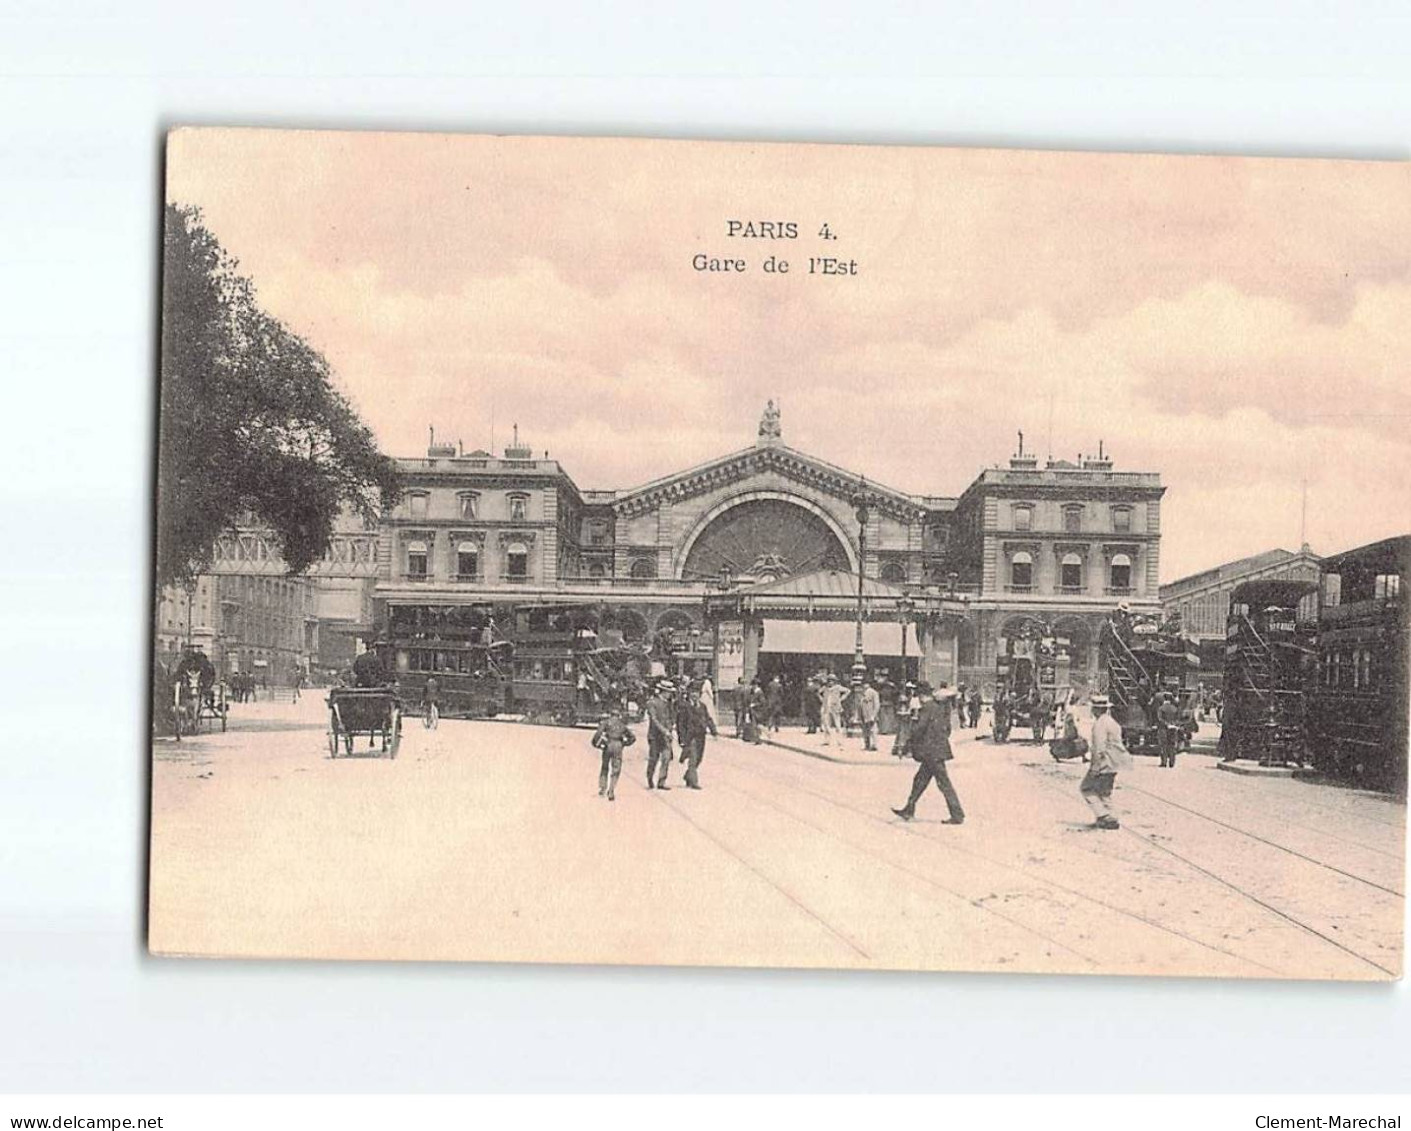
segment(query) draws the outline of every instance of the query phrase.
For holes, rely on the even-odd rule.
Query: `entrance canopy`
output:
[[[844,621],[763,619],[764,634],[760,647],[761,653],[794,653],[828,655],[853,655],[855,650],[856,628],[855,622]],[[865,655],[876,657],[902,655],[902,635],[900,626],[897,622],[865,621],[863,625],[863,645]],[[906,627],[906,650],[908,656],[918,658],[921,654],[914,627],[910,622]]]

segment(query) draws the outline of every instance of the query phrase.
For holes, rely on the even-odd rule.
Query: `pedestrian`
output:
[[[677,710],[677,731],[686,765],[685,782],[688,789],[697,790],[702,788],[699,783],[698,772],[704,753],[707,734],[718,736],[718,732],[714,723],[701,700],[698,689],[693,687],[688,691],[686,699]]]
[[[1161,692],[1159,696],[1159,704],[1156,709],[1156,725],[1161,768],[1174,768],[1180,737],[1181,718],[1179,710],[1169,692]]]
[[[672,757],[673,736],[675,728],[674,712],[669,696],[675,689],[670,680],[660,680],[646,706],[648,733],[647,789],[669,790],[667,779]]]
[[[820,696],[821,684],[816,674],[809,676],[804,686],[802,698],[808,734],[814,734],[818,733],[821,720],[821,705]]]
[[[821,714],[821,727],[824,745],[832,745],[833,737],[837,735],[842,726],[843,704],[846,690],[833,674],[829,673],[820,692]]]
[[[602,752],[598,795],[611,801],[615,800],[615,787],[621,772],[623,750],[635,742],[636,736],[627,724],[620,701],[614,700],[610,704],[606,715],[601,719],[592,741],[593,745]]]
[[[1080,793],[1095,815],[1094,827],[1107,830],[1118,829],[1120,824],[1112,811],[1110,801],[1117,773],[1131,768],[1132,759],[1123,742],[1121,726],[1111,715],[1109,699],[1103,695],[1093,695],[1089,701],[1094,717],[1091,734],[1089,768],[1080,785]]]
[[[997,743],[1006,743],[1011,723],[1011,702],[1005,684],[1001,683],[997,686],[992,705],[992,740]]]
[[[300,699],[301,691],[304,685],[304,675],[302,669],[295,670],[293,681],[293,702],[297,703]]]
[[[970,727],[973,729],[978,727],[983,709],[983,694],[980,687],[977,685],[971,689],[969,696],[969,703]]]
[[[909,755],[907,748],[912,728],[921,708],[921,703],[916,691],[916,684],[908,680],[904,686],[902,695],[899,701],[897,719],[897,730],[891,754],[899,759]]]
[[[760,744],[762,740],[762,731],[767,719],[767,698],[758,678],[751,682],[745,710],[744,740],[752,744]]]
[[[439,694],[439,682],[433,674],[427,678],[423,687],[422,702],[423,722],[426,729],[436,730],[439,722],[440,705]]]
[[[700,699],[710,717],[712,724],[718,723],[715,693],[713,684],[708,674],[702,674],[700,682]]]
[[[744,736],[744,722],[746,716],[751,684],[747,683],[742,674],[738,679],[733,696],[733,707],[735,722],[735,736],[738,740]]]
[[[954,703],[955,719],[958,726],[963,729],[969,726],[968,714],[969,690],[966,683],[959,682],[956,689],[956,697]]]
[[[896,734],[898,707],[898,689],[884,670],[879,675],[876,682],[880,702],[877,729],[879,734],[886,735]]]
[[[922,702],[920,714],[912,727],[908,748],[911,755],[919,764],[907,802],[903,808],[892,810],[896,815],[908,821],[914,818],[916,803],[933,780],[946,799],[949,815],[944,824],[959,825],[964,822],[965,816],[960,800],[949,778],[946,763],[953,757],[949,738],[951,719],[951,706],[955,693],[947,688],[944,681],[933,691],[928,683],[921,681],[916,689]]]
[[[770,682],[766,691],[765,710],[767,725],[770,731],[778,732],[780,728],[780,722],[783,710],[783,686],[779,676],[775,675]]]
[[[864,686],[859,699],[859,709],[865,750],[872,751],[876,749],[875,738],[880,707],[880,696],[875,686],[869,683]]]

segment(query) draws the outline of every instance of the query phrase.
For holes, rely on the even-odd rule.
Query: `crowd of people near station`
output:
[[[1133,765],[1122,728],[1106,695],[1092,694],[1085,701],[1092,720],[1087,737],[1082,734],[1077,710],[1081,697],[1071,689],[1055,695],[1034,687],[1018,695],[1001,684],[988,705],[979,687],[922,681],[895,683],[883,672],[846,681],[823,669],[805,679],[802,702],[806,734],[821,735],[824,746],[840,743],[845,736],[860,734],[864,751],[877,751],[879,733],[894,734],[890,755],[919,763],[905,804],[891,811],[906,822],[915,818],[918,804],[933,783],[947,804],[946,825],[962,825],[967,817],[947,767],[953,756],[951,737],[955,729],[979,729],[985,710],[992,712],[992,739],[1002,742],[1017,719],[1029,728],[1037,745],[1046,742],[1055,761],[1079,760],[1088,766],[1078,791],[1093,813],[1093,827],[1106,830],[1121,827],[1110,803],[1116,776]],[[647,789],[669,791],[671,766],[683,765],[683,786],[698,791],[707,738],[720,735],[717,692],[705,675],[680,681],[664,677],[653,680],[643,715],[647,746],[645,770]],[[781,677],[743,681],[723,695],[733,712],[735,738],[753,745],[774,739],[784,723],[785,689]],[[591,741],[600,752],[599,796],[614,801],[625,750],[637,741],[627,702],[614,700],[602,718]],[[1183,728],[1172,697],[1155,695],[1154,721],[1161,738],[1162,766],[1173,766]]]

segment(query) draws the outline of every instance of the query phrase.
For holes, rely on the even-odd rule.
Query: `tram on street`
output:
[[[1100,678],[1111,701],[1113,716],[1122,727],[1125,744],[1132,753],[1159,754],[1159,744],[1156,726],[1156,712],[1161,691],[1170,694],[1184,715],[1188,715],[1198,690],[1200,661],[1193,642],[1156,618],[1130,614],[1121,609],[1103,625],[1099,635]]]
[[[428,678],[436,678],[441,716],[465,718],[490,717],[509,711],[513,644],[499,629],[494,605],[390,604],[388,610],[388,641],[384,647],[383,663],[396,677],[402,701],[411,712],[419,711]]]
[[[1315,767],[1326,774],[1365,787],[1407,795],[1408,631],[1411,625],[1403,587],[1411,566],[1411,536],[1400,536],[1323,559],[1318,607],[1315,673],[1308,697],[1308,738]]]
[[[1233,589],[1227,618],[1224,666],[1221,753],[1224,760],[1251,760],[1263,765],[1303,765],[1307,757],[1306,710],[1307,692],[1316,651],[1315,583],[1288,579],[1267,579],[1244,582]]]

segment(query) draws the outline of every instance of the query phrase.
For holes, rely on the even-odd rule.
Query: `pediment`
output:
[[[883,512],[903,521],[919,521],[924,515],[922,508],[904,493],[880,485],[861,476],[779,443],[766,443],[738,451],[629,491],[613,502],[614,511],[620,517],[629,518],[732,485],[748,488],[751,478],[773,474],[850,503],[864,485],[872,497],[873,505]]]

